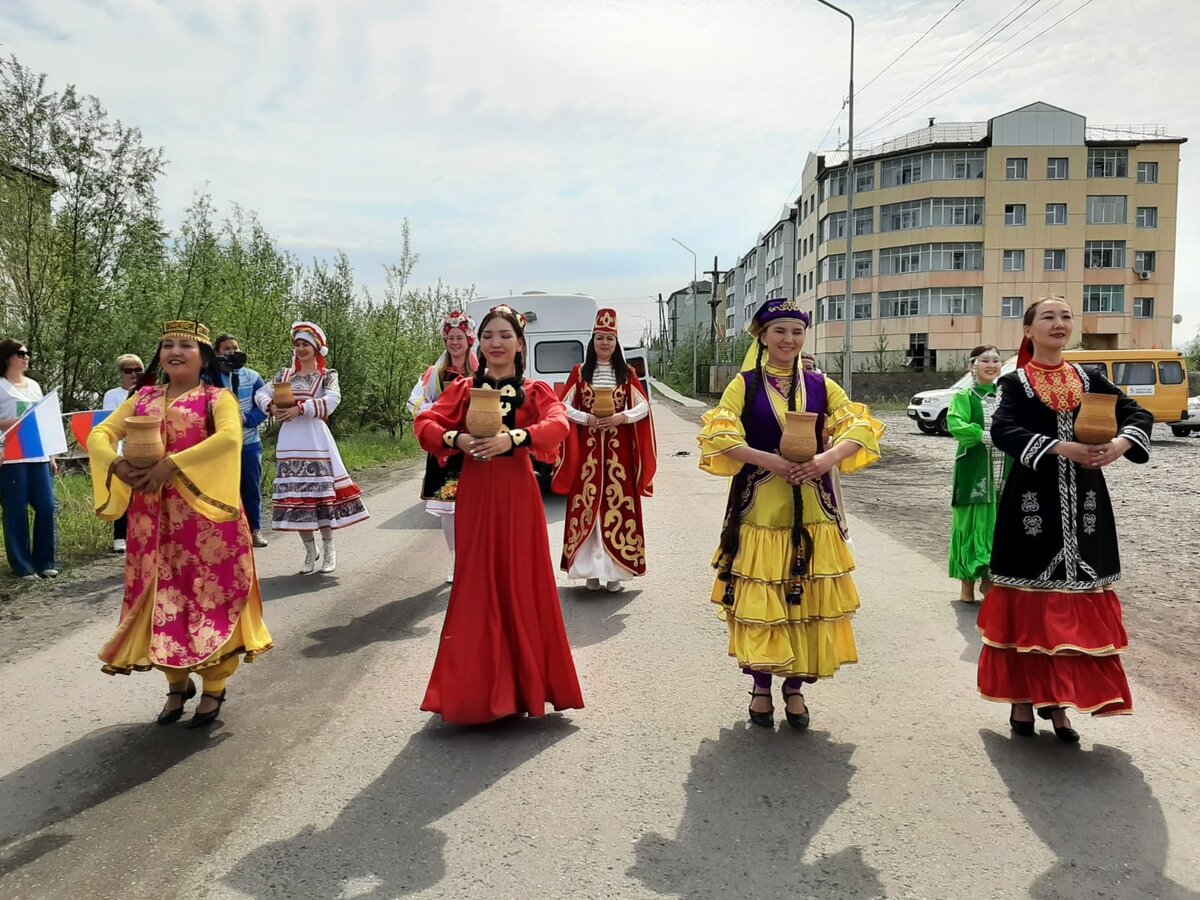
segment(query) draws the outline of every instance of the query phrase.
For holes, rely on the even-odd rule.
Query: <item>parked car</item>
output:
[[[924,391],[913,396],[907,408],[907,415],[914,420],[920,430],[926,434],[934,434],[949,435],[946,423],[948,408],[953,395],[971,385],[971,376],[967,373],[948,388]],[[1015,356],[1002,366],[1002,374],[1012,371],[1015,367]]]
[[[1200,396],[1195,396],[1188,399],[1188,410],[1184,420],[1170,424],[1169,426],[1173,434],[1178,437],[1185,437],[1192,433],[1200,432]]]

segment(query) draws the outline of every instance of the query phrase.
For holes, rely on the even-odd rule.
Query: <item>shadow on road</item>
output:
[[[692,770],[685,785],[686,805],[675,839],[648,833],[636,843],[637,862],[628,870],[652,891],[693,900],[716,897],[797,897],[876,898],[885,895],[876,871],[866,864],[858,847],[848,847],[809,864],[803,861],[808,845],[837,807],[849,797],[848,785],[856,770],[850,761],[856,746],[831,741],[825,732],[795,733],[786,727],[773,733],[742,725],[722,730],[717,740],[704,740],[692,760]]]
[[[319,830],[309,825],[296,836],[263,846],[241,859],[223,880],[231,887],[253,898],[332,897],[389,898],[425,890],[439,883],[445,875],[445,835],[432,825],[578,729],[568,720],[557,715],[537,719],[519,718],[467,729],[448,725],[433,717],[409,742],[378,779],[352,800],[330,826]],[[479,839],[488,840],[488,822],[477,822]]]
[[[385,641],[391,642],[405,640],[426,634],[429,629],[414,627],[416,623],[445,608],[450,593],[445,584],[419,594],[395,600],[376,608],[366,615],[354,618],[345,624],[323,628],[312,632],[307,636],[316,642],[301,649],[302,655],[309,658],[325,658],[355,652],[374,643]]]
[[[438,518],[427,513],[424,501],[419,501],[376,527],[381,529],[394,530],[440,530],[441,526]]]
[[[980,731],[986,752],[1008,788],[1011,799],[1040,840],[1058,857],[1058,862],[1034,882],[1028,896],[1035,898],[1090,897],[1141,897],[1171,900],[1198,900],[1200,894],[1179,885],[1163,874],[1170,838],[1161,806],[1127,752],[1096,743],[1090,751],[1062,744],[1046,729],[1035,739],[1008,737],[986,729]]]
[[[564,523],[566,515],[566,507],[567,497],[563,495],[547,493],[542,493],[547,522],[549,525]]]
[[[981,603],[972,604],[955,601],[953,604],[957,621],[957,627],[964,640],[966,645],[960,658],[966,662],[977,665],[982,645],[981,638],[976,627]]]
[[[588,591],[584,586],[560,588],[565,623],[572,647],[576,649],[602,643],[624,630],[626,620],[629,616],[621,610],[641,594],[640,590],[627,590],[617,593]]]
[[[303,575],[298,572],[284,575],[277,575],[260,578],[259,583],[261,593],[264,603],[297,595],[318,593],[328,588],[336,588],[338,584],[336,573]],[[298,555],[297,563],[304,558]]]
[[[103,727],[0,778],[0,845],[72,817],[154,779],[195,754],[214,747],[226,739],[226,734],[158,727],[152,722]],[[0,876],[26,864],[68,842],[70,836],[42,836],[35,840],[0,851]],[[148,718],[157,710],[147,710]]]

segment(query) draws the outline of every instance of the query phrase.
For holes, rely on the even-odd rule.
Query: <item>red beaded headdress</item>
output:
[[[593,333],[619,335],[616,310],[609,308],[599,309],[597,314],[594,326]]]

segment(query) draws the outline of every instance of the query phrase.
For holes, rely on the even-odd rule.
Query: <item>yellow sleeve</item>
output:
[[[187,449],[165,457],[175,471],[174,483],[191,507],[211,521],[220,522],[234,521],[240,516],[240,477],[243,434],[241,409],[231,391],[221,391],[212,407],[215,432],[204,440]]]
[[[118,444],[126,435],[125,420],[133,413],[137,398],[136,393],[127,399],[101,423],[94,428],[88,438],[87,445],[93,487],[95,511],[98,517],[106,521],[114,521],[127,512],[132,496],[132,489],[114,475],[114,469],[122,458],[117,451]]]
[[[741,420],[745,397],[745,380],[739,375],[733,379],[724,392],[718,406],[705,414],[702,419],[702,428],[697,438],[701,449],[700,469],[707,473],[723,477],[732,477],[742,468],[743,463],[730,458],[725,454],[732,448],[747,445],[746,436]]]
[[[851,401],[839,384],[826,377],[828,410],[827,427],[832,446],[847,442],[859,444],[859,451],[839,463],[839,470],[847,475],[862,470],[878,461],[881,455],[880,440],[886,429],[884,423],[873,417],[865,404]]]

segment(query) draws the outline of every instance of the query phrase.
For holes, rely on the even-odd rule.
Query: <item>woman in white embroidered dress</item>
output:
[[[276,453],[277,469],[272,500],[274,530],[299,531],[306,553],[301,574],[313,574],[320,560],[322,573],[334,572],[337,562],[332,531],[369,518],[358,486],[351,480],[326,421],[341,401],[337,371],[326,368],[327,340],[321,327],[306,321],[292,324],[294,355],[293,365],[281,371],[254,396],[258,407],[281,421]],[[290,385],[295,405],[277,405],[276,392],[281,383]],[[315,542],[315,530],[321,530],[323,545],[319,554]]]

